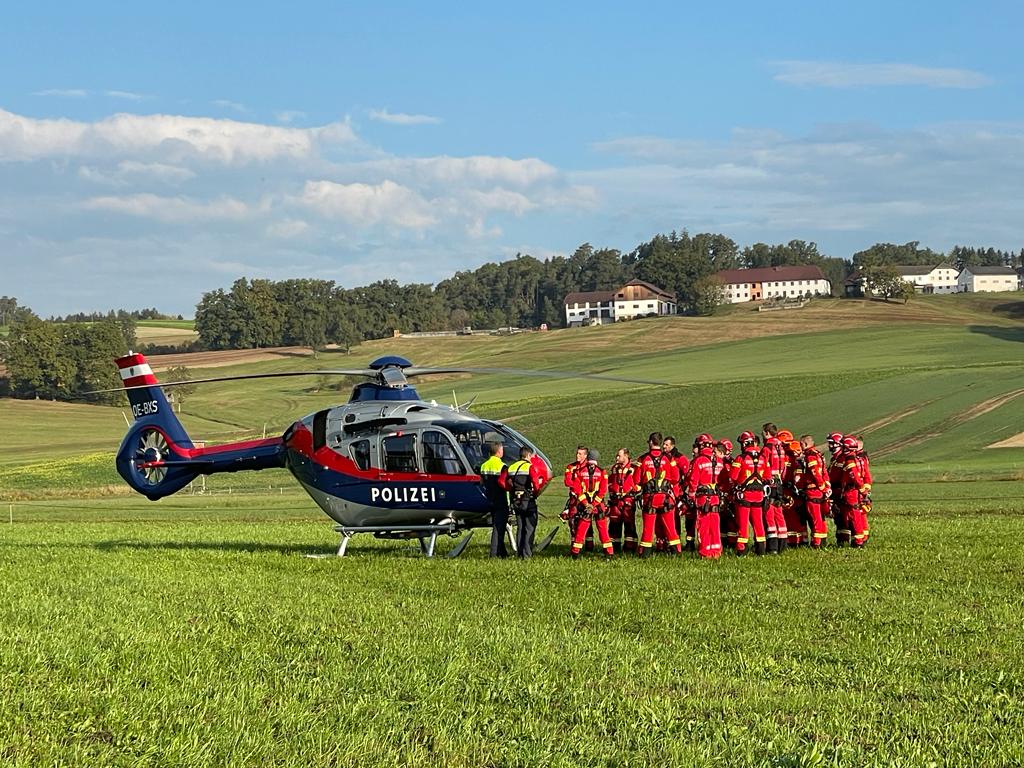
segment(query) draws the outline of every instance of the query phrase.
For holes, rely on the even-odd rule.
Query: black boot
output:
[[[784,538],[778,538],[778,553],[780,554],[786,551],[788,547],[788,539]]]
[[[767,550],[766,542],[755,542],[755,555],[762,556],[766,554]]]
[[[766,545],[766,552],[769,554],[779,554],[779,539],[774,537],[772,538],[768,538]],[[765,546],[765,544],[761,544],[761,546]]]

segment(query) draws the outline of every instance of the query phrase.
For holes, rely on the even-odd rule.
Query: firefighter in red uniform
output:
[[[609,485],[609,495],[607,500],[609,508],[609,532],[615,552],[636,552],[638,540],[635,520],[636,492],[634,480],[635,468],[631,460],[630,452],[623,447],[617,453],[615,462],[607,472]]]
[[[801,438],[804,461],[804,469],[801,482],[805,505],[805,509],[811,525],[811,548],[820,549],[827,539],[826,506],[831,495],[831,486],[823,455],[816,449],[813,436],[804,434]]]
[[[852,546],[863,547],[867,539],[867,517],[862,506],[871,489],[862,473],[862,463],[858,458],[859,448],[857,438],[848,435],[843,441],[840,506],[845,520],[849,521],[852,535]]]
[[[719,514],[720,500],[718,482],[723,470],[721,455],[714,450],[714,442],[711,436],[705,433],[696,438],[694,444],[698,452],[693,461],[687,476],[685,492],[696,513],[696,525],[698,552],[701,558],[719,558],[722,553],[722,546]]]
[[[605,501],[608,494],[608,478],[605,472],[598,464],[599,454],[595,449],[589,449],[587,462],[582,470],[576,473],[574,490],[577,501],[577,526],[570,552],[574,558],[579,556],[592,522],[597,529],[601,544],[607,557],[613,557],[613,545],[609,535],[608,509]]]
[[[841,499],[841,490],[843,486],[843,473],[844,457],[842,444],[844,437],[841,433],[833,432],[828,435],[827,442],[830,455],[830,462],[828,468],[829,481],[834,493],[831,500],[832,515],[836,529],[836,546],[843,546],[851,542],[851,521],[846,518],[844,508]]]
[[[721,533],[724,547],[735,549],[738,535],[737,530],[737,521],[731,497],[732,496],[729,475],[733,459],[732,452],[732,441],[723,438],[716,443],[715,452],[722,462],[722,469],[718,481],[720,501],[720,511]]]
[[[807,520],[805,508],[805,501],[802,490],[803,476],[805,470],[802,452],[802,446],[799,441],[784,438],[792,435],[788,430],[780,430],[779,435],[786,453],[785,465],[782,480],[782,510],[788,537],[788,546],[797,546],[807,543]]]
[[[689,459],[678,450],[675,437],[669,436],[664,438],[662,446],[663,454],[670,458],[677,468],[680,480],[673,489],[673,495],[676,501],[675,516],[676,531],[682,536],[684,519],[687,519],[688,505],[683,493],[683,482],[689,468]],[[657,551],[664,551],[668,549],[666,532],[662,529],[657,532]],[[692,536],[689,543],[692,544]]]
[[[579,505],[574,493],[576,482],[576,474],[586,466],[587,462],[588,448],[579,444],[576,451],[576,460],[565,467],[564,476],[564,484],[568,491],[568,498],[560,517],[568,523],[570,543],[574,540],[575,531],[577,526],[576,513]],[[588,551],[593,549],[592,534],[588,539]]]
[[[781,442],[777,436],[778,431],[774,423],[763,424],[764,447],[761,452],[761,458],[766,467],[766,476],[769,488],[763,501],[767,542],[767,553],[778,554],[786,547],[788,533],[782,509],[782,476],[785,470],[785,451]]]
[[[643,532],[640,543],[639,556],[644,557],[649,556],[653,550],[656,520],[662,521],[666,535],[669,551],[682,552],[681,542],[675,526],[675,499],[672,492],[679,482],[678,465],[662,452],[662,433],[654,432],[649,437],[649,450],[639,458],[634,475],[634,481],[642,495]]]
[[[860,506],[861,514],[862,539],[859,546],[866,544],[869,538],[868,516],[872,508],[870,493],[873,482],[870,467],[870,459],[864,448],[863,438],[857,436],[857,461],[866,490]]]
[[[737,536],[736,549],[737,555],[745,555],[747,548],[748,540],[748,528],[752,523],[754,534],[754,550],[756,555],[763,555],[766,551],[766,541],[763,505],[765,486],[770,478],[770,471],[763,459],[754,434],[748,431],[741,434],[737,439],[742,453],[733,460],[729,475],[729,481],[732,489],[737,520]]]

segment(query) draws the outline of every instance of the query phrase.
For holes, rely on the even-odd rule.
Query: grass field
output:
[[[610,455],[622,444],[637,449],[652,428],[676,433],[684,444],[702,429],[731,437],[770,418],[799,432],[861,431],[876,459],[872,542],[867,550],[796,551],[775,559],[567,561],[564,530],[549,550],[529,563],[488,561],[483,531],[458,560],[424,560],[403,543],[354,540],[350,558],[313,560],[303,554],[332,552],[338,543],[330,523],[282,471],[209,477],[205,494],[180,493],[155,505],[123,490],[111,462],[126,425],[119,408],[0,400],[0,623],[8,645],[0,658],[0,765],[422,765],[1007,766],[1024,764],[1024,676],[1019,598],[1024,582],[1024,449],[985,447],[1024,431],[1024,304],[996,296],[918,298],[906,305],[822,301],[805,311],[758,316],[740,309],[711,319],[672,319],[504,338],[390,339],[318,358],[286,353],[208,370],[208,374],[360,366],[380,354],[402,354],[420,364],[528,367],[630,375],[664,385],[454,375],[422,383],[425,398],[478,397],[474,412],[506,419],[562,464],[582,440]],[[186,399],[182,419],[194,437],[214,441],[280,433],[293,419],[348,396],[316,378],[213,385]],[[562,501],[558,490],[543,497],[540,536],[552,528]]]

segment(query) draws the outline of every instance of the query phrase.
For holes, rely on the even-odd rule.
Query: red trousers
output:
[[[571,547],[571,553],[577,554],[583,549],[591,523],[593,522],[606,555],[613,555],[613,545],[609,533],[609,520],[607,516],[596,517],[592,519],[588,516],[578,515],[576,529],[573,543]]]
[[[782,507],[772,501],[767,507],[765,514],[765,521],[766,537],[769,542],[773,540],[788,540],[788,531],[786,522]]]
[[[734,507],[737,521],[737,533],[736,548],[737,552],[745,551],[749,542],[748,528],[752,523],[754,535],[754,542],[760,544],[766,542],[766,534],[762,499],[752,500],[737,500]]]
[[[669,549],[681,553],[682,545],[676,528],[675,511],[673,507],[654,507],[644,504],[642,518],[642,534],[640,544],[641,550],[650,549],[654,546],[655,529],[656,525],[660,526],[666,538]]]
[[[811,546],[815,548],[819,548],[824,545],[827,535],[827,527],[825,519],[827,500],[820,496],[816,499],[809,496],[806,499],[806,507],[807,515],[810,521],[812,531]]]
[[[717,495],[711,496],[697,496],[695,500],[696,504],[694,509],[696,541],[699,555],[703,558],[719,558],[722,553],[722,547],[719,511],[719,500]]]
[[[860,499],[858,491],[854,490],[843,493],[835,505],[836,541],[841,546],[852,542],[855,523],[855,511],[860,507]]]
[[[794,546],[806,543],[807,539],[807,528],[804,513],[804,504],[802,499],[797,499],[791,506],[783,508],[783,514],[784,522],[787,532],[789,545]]]

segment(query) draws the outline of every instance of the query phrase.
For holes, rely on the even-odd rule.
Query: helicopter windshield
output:
[[[489,421],[484,422],[502,434],[505,447],[506,457],[510,456],[509,451],[509,445],[515,445],[513,459],[518,456],[519,447],[524,446],[529,446],[534,452],[538,456],[551,468],[550,460],[532,443],[523,435],[505,424],[498,422]]]
[[[465,421],[467,422],[444,422],[440,424],[452,434],[468,460],[475,473],[479,473],[481,465],[489,456],[485,443],[502,443],[505,448],[503,461],[507,464],[516,459],[522,443],[517,442],[491,425],[479,422]]]

